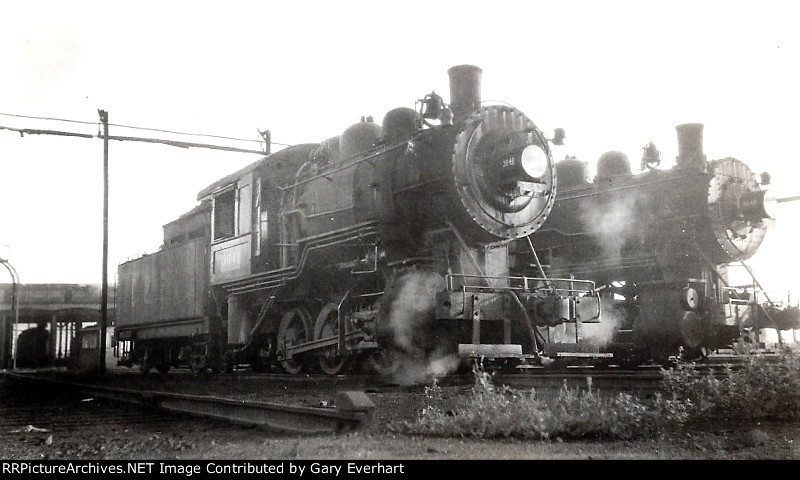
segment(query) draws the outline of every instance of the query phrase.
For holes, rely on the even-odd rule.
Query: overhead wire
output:
[[[263,143],[263,139],[247,139],[209,134],[184,132],[147,127],[143,127],[119,124],[108,124],[115,127],[174,134],[181,135],[213,138],[237,141],[248,142]],[[94,122],[57,118],[5,113],[0,113],[0,116],[4,116],[47,121],[54,121],[71,123],[89,125],[99,125],[99,122]],[[0,129],[16,131],[21,133],[40,134],[44,134],[44,132],[57,132],[31,129],[19,129],[11,127],[0,127]],[[91,138],[91,135],[66,132],[60,132],[58,133],[47,133],[56,135],[73,136]],[[293,145],[272,141],[270,141],[271,144],[288,147]]]

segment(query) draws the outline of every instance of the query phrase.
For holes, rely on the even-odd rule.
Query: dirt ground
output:
[[[447,459],[451,460],[488,459],[566,460],[593,459],[644,460],[710,459],[717,460],[750,459],[763,460],[800,459],[800,422],[771,423],[713,422],[689,426],[660,438],[633,441],[579,440],[524,441],[515,439],[482,440],[467,438],[436,438],[393,433],[393,423],[415,418],[424,403],[423,394],[370,394],[377,408],[371,423],[354,432],[311,436],[288,435],[259,429],[185,418],[166,424],[141,423],[94,425],[55,429],[48,432],[0,431],[0,459],[114,459],[124,460],[183,459],[269,459],[276,460],[309,459],[321,460],[416,459]]]
[[[376,459],[448,459],[453,460],[496,459],[563,460],[594,459],[640,460],[645,459],[781,460],[800,459],[800,424],[761,424],[746,429],[696,430],[657,439],[617,442],[593,440],[572,441],[521,441],[512,439],[480,440],[465,438],[436,438],[364,431],[345,434],[310,436],[284,436],[249,428],[222,428],[196,425],[179,432],[168,432],[161,428],[94,429],[77,433],[48,434],[44,433],[5,433],[1,436],[0,459],[8,460],[19,459],[162,459],[271,459],[275,460],[310,459],[353,460]]]

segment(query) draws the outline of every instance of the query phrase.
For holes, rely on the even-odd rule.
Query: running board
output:
[[[458,344],[458,354],[460,358],[518,358],[522,356],[522,346],[519,344]]]
[[[548,342],[544,347],[543,356],[550,358],[584,358],[593,359],[614,358],[613,353],[607,352],[600,352],[599,346],[594,344],[558,342]]]
[[[613,353],[600,353],[578,352],[556,352],[555,357],[558,358],[613,358]]]

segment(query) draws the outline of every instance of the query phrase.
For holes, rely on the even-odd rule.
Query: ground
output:
[[[612,441],[592,439],[537,441],[510,439],[484,440],[465,438],[436,438],[393,433],[392,425],[414,418],[424,405],[424,394],[416,392],[369,393],[376,404],[375,416],[369,424],[355,432],[308,436],[290,435],[253,428],[182,418],[167,423],[151,422],[117,424],[109,423],[56,428],[46,432],[4,428],[0,435],[0,460],[19,459],[265,459],[282,460],[305,459],[355,460],[376,459],[448,459],[452,460],[483,459],[573,460],[582,459],[711,459],[720,460],[743,459],[800,459],[800,422],[764,422],[708,421],[702,424],[693,424],[659,438],[630,441]]]

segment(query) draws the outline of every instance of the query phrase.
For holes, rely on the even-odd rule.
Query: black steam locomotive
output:
[[[229,369],[243,363],[258,371],[277,364],[291,374],[313,365],[333,375],[355,360],[363,360],[380,372],[392,372],[401,356],[448,364],[474,357],[521,362],[576,349],[576,338],[548,338],[547,331],[564,323],[599,322],[599,299],[593,282],[568,276],[548,279],[541,270],[530,276],[509,251],[510,242],[536,232],[547,220],[556,197],[556,176],[549,143],[561,141],[560,131],[549,140],[524,113],[510,106],[480,104],[480,68],[466,65],[450,68],[451,103],[432,92],[417,103],[419,109],[397,108],[387,113],[380,126],[367,118],[319,144],[296,145],[270,155],[200,191],[197,208],[164,226],[164,243],[160,251],[120,265],[118,275],[116,337],[133,345],[121,363],[164,371],[186,362],[196,371]]]
[[[780,324],[782,317],[794,315],[795,311],[777,308],[767,296],[757,300],[758,289],[733,286],[729,283],[728,264],[749,259],[757,250],[774,218],[777,201],[768,189],[769,174],[755,175],[746,164],[732,157],[708,161],[703,153],[702,124],[677,125],[678,154],[674,168],[658,169],[660,154],[652,142],[643,148],[642,173],[633,174],[628,158],[622,152],[606,152],[598,161],[596,177],[590,182],[586,163],[571,157],[556,163],[560,189],[549,221],[529,237],[554,275],[572,274],[595,281],[603,299],[604,327],[598,337],[614,355],[636,363],[649,358],[663,359],[682,349],[689,358],[703,357],[712,350],[730,346],[747,330],[762,328],[790,328]]]
[[[245,363],[257,372],[277,366],[292,374],[313,367],[333,375],[360,361],[382,374],[394,371],[402,357],[424,368],[449,369],[465,359],[482,358],[513,365],[555,358],[597,359],[610,362],[623,355],[637,356],[644,345],[712,347],[732,339],[729,318],[724,316],[719,265],[752,254],[760,242],[770,216],[768,196],[745,165],[731,158],[707,163],[696,141],[697,126],[682,141],[678,168],[632,176],[629,165],[617,157],[603,158],[595,182],[587,182],[583,163],[567,160],[554,164],[549,144],[560,144],[564,133],[559,128],[550,139],[522,112],[510,106],[481,104],[479,67],[464,65],[450,68],[450,105],[433,92],[417,102],[418,109],[398,108],[387,113],[380,126],[367,118],[322,143],[298,145],[273,153],[201,190],[196,208],[164,227],[164,243],[159,252],[119,265],[115,336],[129,347],[119,363],[146,371],[187,364],[195,371],[228,370]],[[624,322],[601,321],[601,292],[622,294],[613,306],[628,313]],[[631,210],[633,221],[617,213],[620,205]],[[606,254],[606,248],[617,248],[616,256]]]

